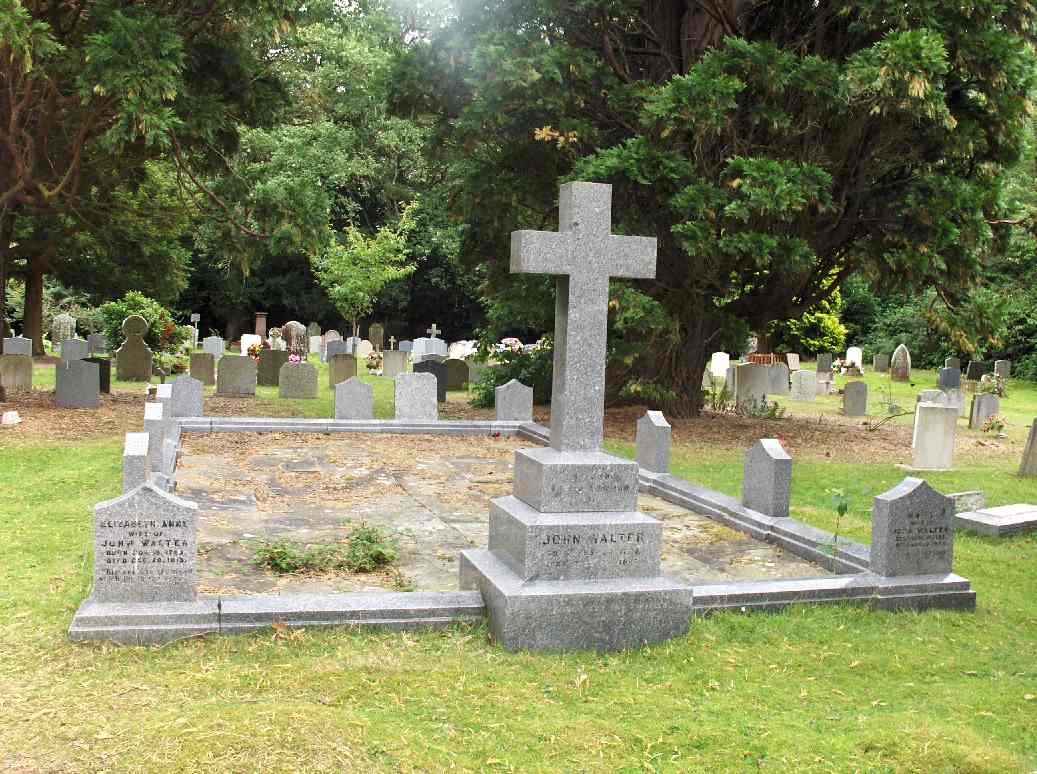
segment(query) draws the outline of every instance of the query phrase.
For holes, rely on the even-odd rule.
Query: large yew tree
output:
[[[413,69],[437,75],[409,80],[402,106],[417,112],[431,107],[444,112],[439,161],[452,167],[458,213],[471,223],[465,250],[474,261],[490,261],[506,294],[507,232],[516,227],[554,228],[558,180],[580,178],[614,183],[615,228],[659,237],[658,277],[636,286],[664,307],[670,321],[641,344],[640,387],[673,412],[696,413],[702,405],[698,387],[711,350],[740,347],[746,333],[776,320],[797,318],[829,297],[849,275],[863,271],[877,282],[936,287],[952,308],[997,244],[998,230],[1010,227],[1001,201],[1006,173],[1019,159],[1032,106],[1036,6],[1026,2],[937,0],[657,0],[649,2],[529,0],[458,4],[444,29],[415,51]]]

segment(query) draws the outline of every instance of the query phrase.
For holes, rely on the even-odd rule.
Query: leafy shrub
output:
[[[551,398],[553,345],[550,339],[544,338],[535,348],[528,352],[521,350],[507,350],[493,354],[499,365],[485,370],[478,381],[472,387],[474,395],[471,403],[477,407],[489,408],[494,406],[496,387],[515,379],[533,389],[535,404],[542,405],[549,403]]]
[[[847,329],[840,320],[838,313],[840,301],[837,293],[833,300],[823,302],[815,309],[807,312],[801,318],[774,323],[770,327],[773,350],[813,355],[825,352],[842,352],[846,344]]]
[[[775,402],[769,402],[765,398],[761,401],[757,401],[753,399],[739,403],[735,406],[735,414],[749,418],[771,420],[779,420],[784,418],[786,413],[786,408]]]
[[[131,315],[138,314],[148,322],[149,328],[144,340],[154,353],[177,353],[190,338],[191,332],[190,326],[178,326],[174,320],[172,313],[156,301],[136,291],[130,291],[122,299],[109,302],[101,306],[100,310],[103,320],[103,330],[109,343],[110,348],[113,352],[125,339],[122,329],[123,321]]]
[[[399,554],[398,544],[384,529],[361,522],[349,535],[344,543],[307,547],[284,540],[262,544],[255,550],[254,563],[259,567],[283,574],[312,572],[343,571],[357,573],[373,572],[396,561]]]

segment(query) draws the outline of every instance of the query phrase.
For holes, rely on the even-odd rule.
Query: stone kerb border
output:
[[[699,615],[721,610],[776,611],[794,604],[857,604],[883,609],[975,609],[976,596],[968,580],[956,575],[882,577],[869,572],[870,548],[834,535],[787,517],[773,518],[746,508],[738,500],[667,474],[658,474],[639,469],[639,489],[667,501],[703,513],[733,529],[773,544],[840,574],[830,577],[694,585],[692,610]],[[336,625],[418,629],[485,620],[486,609],[479,591],[450,592],[368,593],[200,598],[196,601],[122,604],[83,602],[68,632],[73,641],[107,640],[129,644],[151,644],[207,634],[238,634],[265,628],[277,622],[292,626]],[[541,444],[549,444],[550,430],[534,423],[486,421],[327,420],[221,417],[188,417],[169,420],[161,470],[152,472],[151,480],[171,490],[184,432],[262,432],[426,434],[476,436],[487,435],[516,436]]]

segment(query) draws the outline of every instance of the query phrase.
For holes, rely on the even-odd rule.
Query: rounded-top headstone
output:
[[[148,332],[149,326],[146,320],[141,315],[130,315],[124,321],[122,325],[122,331],[128,337],[135,336],[142,337]]]

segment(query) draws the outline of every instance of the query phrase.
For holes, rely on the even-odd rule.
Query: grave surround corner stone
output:
[[[743,503],[747,508],[772,517],[789,517],[789,506],[792,469],[792,459],[785,451],[777,439],[760,439],[749,449],[744,466],[743,491]]]
[[[656,474],[664,474],[669,472],[672,435],[672,429],[661,411],[649,411],[636,422],[636,438],[635,443],[637,464],[642,468]]]
[[[508,421],[531,422],[533,418],[533,389],[512,378],[508,383],[495,387],[495,398],[496,420],[501,421]]]

